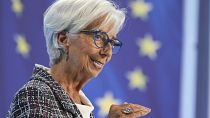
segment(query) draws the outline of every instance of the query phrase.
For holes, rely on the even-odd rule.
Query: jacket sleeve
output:
[[[26,118],[37,117],[41,117],[46,118],[55,116],[56,114],[54,110],[54,109],[56,106],[57,105],[53,104],[51,95],[47,93],[44,93],[40,90],[35,87],[29,87],[21,89],[19,92],[18,91],[10,107],[10,109],[8,113],[7,117],[12,118],[22,118],[22,117]]]

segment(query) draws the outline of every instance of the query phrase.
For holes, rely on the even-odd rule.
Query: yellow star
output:
[[[147,34],[144,38],[138,40],[137,43],[139,47],[139,51],[140,55],[144,56],[148,56],[149,58],[153,60],[155,59],[157,55],[157,51],[160,47],[161,46],[159,42],[158,41],[154,41],[151,35]]]
[[[116,99],[114,99],[113,94],[110,92],[106,92],[103,98],[101,98],[97,99],[96,104],[98,105],[99,109],[99,116],[104,117],[108,114],[110,107],[112,104],[117,104],[121,103],[120,100]]]
[[[12,0],[12,9],[15,14],[18,15],[22,13],[23,9],[24,8],[22,3],[21,0]]]
[[[130,72],[127,73],[127,78],[129,81],[129,87],[132,89],[136,89],[134,88],[141,90],[142,91],[146,90],[147,77],[145,76],[141,69],[135,69],[134,71]]]
[[[152,9],[152,5],[149,3],[147,3],[143,0],[135,0],[137,1],[133,1],[132,0],[131,5],[132,12],[135,17],[139,17],[144,20],[146,20],[148,16],[148,14]]]
[[[19,53],[24,57],[26,57],[24,58],[28,57],[30,49],[30,46],[27,42],[24,36],[20,35],[16,35],[15,38],[15,42],[16,40],[17,45],[16,49],[18,53]]]

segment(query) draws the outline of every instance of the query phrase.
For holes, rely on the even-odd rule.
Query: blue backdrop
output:
[[[96,118],[102,118],[106,116],[109,109],[110,104],[128,102],[137,103],[151,108],[152,112],[144,118],[178,118],[179,98],[179,89],[182,43],[182,8],[182,0],[114,0],[121,7],[127,8],[127,17],[126,24],[123,30],[119,33],[118,38],[124,43],[120,53],[118,55],[114,55],[111,62],[107,65],[99,76],[91,81],[85,86],[84,91],[93,103],[95,107],[94,112]],[[47,52],[46,54],[45,40],[43,34],[43,27],[42,23],[43,19],[43,13],[48,6],[54,1],[52,0],[1,0],[0,3],[0,70],[1,77],[0,82],[0,117],[4,118],[15,93],[23,84],[29,80],[35,63],[41,64],[48,66],[49,62]]]

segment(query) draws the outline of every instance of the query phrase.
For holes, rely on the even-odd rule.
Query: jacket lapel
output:
[[[63,107],[65,111],[70,112],[73,116],[78,118],[82,118],[82,116],[79,110],[76,106],[76,105],[73,101],[68,95],[58,82],[55,81],[50,74],[48,74],[46,70],[43,70],[47,68],[38,67],[40,66],[35,66],[33,73],[32,79],[38,80],[43,82],[47,84],[51,89],[53,91],[54,95],[58,100]]]

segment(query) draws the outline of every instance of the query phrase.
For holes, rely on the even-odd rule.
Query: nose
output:
[[[101,48],[100,53],[100,54],[103,58],[106,57],[111,57],[112,55],[112,46],[109,42],[104,48]]]

